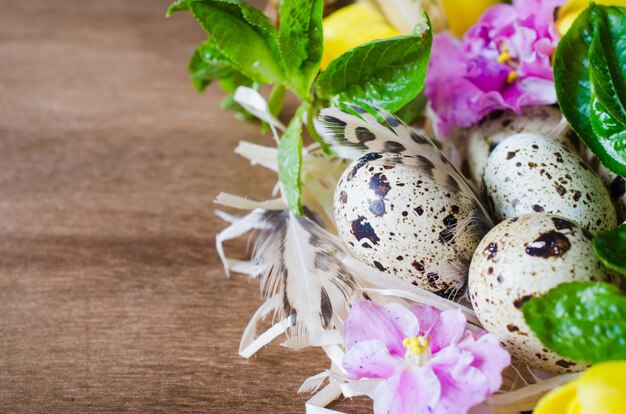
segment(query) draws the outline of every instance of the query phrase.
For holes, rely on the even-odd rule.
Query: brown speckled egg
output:
[[[575,221],[592,232],[613,227],[617,224],[616,213],[607,190],[598,176],[585,164],[581,158],[556,141],[537,134],[523,133],[507,138],[490,155],[484,175],[485,192],[492,201],[497,222],[526,213],[543,212],[561,215]]]
[[[546,135],[555,130],[562,118],[562,114],[556,107],[548,106],[529,106],[524,108],[521,115],[517,114],[513,111],[497,111],[484,118],[480,123],[469,129],[467,135],[469,143],[467,155],[467,160],[471,177],[480,187],[489,155],[504,139],[521,132],[528,132]],[[582,143],[568,126],[557,131],[553,138],[576,152],[581,151]]]
[[[530,366],[554,373],[574,372],[583,369],[585,365],[572,362],[546,349],[529,329],[524,320],[521,306],[533,296],[542,294],[561,283],[576,281],[608,280],[608,272],[595,256],[592,247],[592,236],[577,224],[565,218],[550,214],[540,213],[523,215],[500,223],[483,238],[472,258],[469,275],[469,292],[470,298],[479,319],[487,331],[493,334],[506,345],[513,355],[527,362]]]
[[[346,170],[340,179],[336,188],[334,201],[335,219],[338,232],[356,258],[370,265],[443,296],[452,296],[465,290],[468,266],[473,252],[482,237],[491,226],[489,218],[481,220],[483,209],[476,204],[476,200],[466,196],[449,164],[436,164],[423,156],[402,156],[395,154],[370,153],[353,162]]]
[[[608,189],[618,214],[618,221],[622,222],[622,221],[626,220],[626,180],[625,178],[614,173],[609,170],[601,164],[598,166],[598,174]]]

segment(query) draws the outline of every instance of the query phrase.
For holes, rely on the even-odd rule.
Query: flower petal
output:
[[[441,397],[433,414],[466,414],[470,408],[484,401],[490,394],[489,385],[487,379],[480,370],[472,366],[474,358],[471,352],[465,351],[455,346],[446,348],[433,357],[429,364],[439,379],[441,386]]]
[[[385,343],[379,340],[370,340],[356,343],[345,355],[342,361],[342,365],[351,379],[372,378],[387,378],[392,376],[398,367],[402,364],[403,360],[398,357],[394,357],[390,355]]]
[[[496,109],[510,109],[520,114],[523,106],[551,104],[557,102],[550,58],[554,51],[558,40],[552,11],[565,0],[515,0],[512,5],[497,4],[487,9],[477,23],[467,30],[461,41],[452,38],[449,34],[439,33],[434,38],[425,91],[435,124],[435,131],[440,135],[448,135],[455,126],[469,127]]]
[[[434,354],[447,347],[456,344],[461,338],[465,330],[466,323],[466,319],[460,310],[449,310],[441,313],[439,319],[432,327],[427,335],[429,338],[431,352]]]
[[[377,339],[382,341],[387,347],[391,355],[404,356],[405,350],[402,344],[403,338],[416,336],[419,330],[419,325],[416,316],[403,306],[396,304],[388,304],[383,307],[373,302],[361,299],[355,302],[345,322],[344,329],[344,341],[348,351],[359,342]]]
[[[500,388],[502,381],[502,372],[510,363],[511,358],[509,354],[500,344],[496,337],[490,334],[482,335],[477,341],[464,341],[458,345],[460,349],[471,352],[474,357],[472,366],[480,370],[485,376],[488,382],[490,394],[496,391]]]
[[[374,399],[374,414],[428,414],[432,413],[438,403],[441,392],[439,380],[431,368],[427,367],[423,367],[411,366],[379,384],[375,392]]]
[[[418,318],[420,330],[419,335],[426,335],[439,319],[442,312],[441,310],[432,306],[426,305],[418,305],[413,307],[409,310]]]

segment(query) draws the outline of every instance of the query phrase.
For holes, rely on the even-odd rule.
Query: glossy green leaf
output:
[[[214,80],[231,76],[234,72],[229,62],[225,57],[210,40],[206,40],[195,50],[190,60],[188,67],[192,84],[200,93]]]
[[[234,68],[248,77],[260,83],[280,83],[284,81],[282,62],[278,51],[277,32],[267,17],[260,11],[240,0],[188,0],[175,3],[169,9],[176,12],[185,8],[189,9],[216,45],[220,52],[228,58]]]
[[[278,157],[279,177],[283,194],[287,202],[289,209],[297,216],[303,216],[303,211],[301,204],[301,182],[302,150],[303,146],[302,137],[302,118],[309,105],[303,104],[297,110],[279,143],[278,152]]]
[[[593,242],[593,247],[596,255],[606,267],[617,271],[626,276],[626,224],[622,224],[621,226],[615,229],[600,232],[595,235]]]
[[[307,99],[311,85],[319,70],[323,51],[323,31],[322,26],[323,0],[291,0],[281,2],[280,11],[279,46],[285,67],[286,73],[295,92],[303,99]]]
[[[330,63],[326,70],[320,73],[316,82],[316,93],[319,98],[330,100],[331,104],[337,106],[344,102],[350,102],[363,105],[369,104],[394,112],[398,110],[415,98],[422,89],[429,59],[432,40],[432,31],[429,23],[426,19],[425,25],[417,34],[372,41],[357,47],[341,55]]]
[[[574,130],[607,168],[620,175],[626,175],[626,137],[616,130],[622,123],[621,118],[623,114],[625,93],[624,76],[626,69],[626,41],[623,34],[626,29],[626,15],[621,8],[596,5],[592,3],[577,19],[559,43],[554,58],[554,71],[556,91],[559,104],[564,115]]]
[[[590,117],[592,129],[598,140],[603,144],[608,155],[612,157],[612,161],[616,161],[626,163],[626,125],[614,118],[595,93],[595,91],[592,86],[591,101],[591,108]]]
[[[590,78],[596,95],[607,111],[614,119],[624,124],[626,123],[626,9],[612,8],[596,8],[592,14],[594,21],[595,34],[591,41],[589,53],[590,63]]]
[[[533,298],[524,304],[522,308],[526,322],[532,330],[546,347],[565,357],[573,360],[594,363],[605,361],[626,359],[626,296],[616,287],[608,283],[596,282],[574,282],[559,285],[541,296]]]

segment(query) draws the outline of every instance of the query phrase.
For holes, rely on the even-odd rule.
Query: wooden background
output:
[[[262,198],[269,193],[274,176],[264,170],[254,169],[231,152],[240,139],[269,144],[269,138],[261,136],[256,125],[239,122],[218,109],[223,94],[214,86],[204,95],[197,94],[188,83],[185,63],[203,34],[190,15],[181,14],[165,20],[166,0],[0,0],[0,413],[199,412],[257,412],[302,413],[307,396],[295,394],[303,379],[329,366],[320,351],[292,352],[273,345],[248,362],[236,356],[240,334],[259,303],[257,286],[240,277],[226,281],[214,249],[214,236],[225,225],[214,216],[212,200],[220,190]],[[364,400],[334,405],[352,412],[369,412],[372,403]]]

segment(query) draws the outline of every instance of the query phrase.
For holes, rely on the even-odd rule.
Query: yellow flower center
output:
[[[429,340],[421,335],[417,337],[408,337],[403,340],[403,346],[407,349],[407,353],[409,352],[417,355],[421,355],[428,350],[429,344]]]
[[[510,72],[509,72],[506,79],[507,83],[513,83],[518,77],[518,76],[517,72],[513,71],[512,71]]]
[[[511,56],[508,51],[505,50],[500,53],[500,54],[497,58],[498,63],[504,63],[511,59]]]

